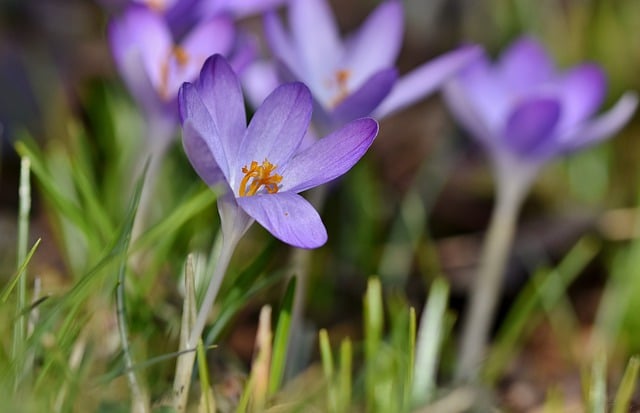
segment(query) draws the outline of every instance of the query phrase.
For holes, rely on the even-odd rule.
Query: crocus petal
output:
[[[523,37],[512,44],[501,56],[498,69],[501,79],[508,86],[506,87],[516,93],[521,93],[543,82],[551,80],[554,74],[554,66],[542,45],[534,39],[527,37]]]
[[[216,53],[227,54],[232,47],[235,36],[235,29],[232,21],[228,17],[219,16],[199,25],[186,37],[179,50],[181,54],[172,53],[169,63],[165,88],[165,93],[170,97],[175,97],[181,84],[186,81],[192,81],[197,75],[206,59],[210,56]]]
[[[300,79],[313,85],[309,86],[314,90],[322,82],[325,75],[339,69],[338,63],[342,61],[343,53],[343,46],[340,39],[337,25],[329,5],[326,0],[293,0],[289,6],[289,24],[299,57],[303,63],[305,72],[311,74],[310,78]]]
[[[229,64],[221,55],[215,55],[206,60],[202,68],[200,76],[196,84],[199,95],[208,111],[221,137],[221,145],[227,159],[235,159],[241,138],[244,134],[246,126],[246,118],[244,102],[240,82]]]
[[[235,198],[242,209],[276,237],[282,241],[296,247],[305,248],[316,248],[323,245],[327,239],[327,233],[319,215],[310,203],[298,194],[287,192],[273,194],[264,194]]]
[[[601,115],[585,123],[579,130],[568,136],[561,138],[562,152],[568,153],[597,143],[614,135],[627,123],[634,113],[638,105],[638,95],[634,92],[626,92],[619,100],[613,108]]]
[[[370,118],[363,118],[351,122],[326,137],[319,140],[304,151],[294,156],[282,170],[283,181],[281,191],[300,192],[330,181],[346,173],[365,153],[372,143],[378,132],[378,125],[376,121]]]
[[[130,50],[125,57],[120,60],[119,66],[119,70],[124,81],[129,91],[138,104],[149,118],[161,113],[166,112],[165,106],[159,97],[154,86],[145,70],[140,70],[143,66],[143,59],[139,50]]]
[[[312,107],[311,97],[308,88],[301,83],[289,83],[280,86],[266,98],[264,102],[257,110],[248,127],[240,146],[237,157],[237,162],[231,171],[232,177],[231,183],[237,183],[233,176],[240,173],[243,166],[248,165],[253,161],[261,162],[266,159],[276,166],[285,164],[291,157],[299,145],[309,125]]]
[[[223,12],[231,13],[235,18],[242,18],[251,15],[260,13],[277,7],[283,4],[287,0],[225,0],[223,1],[208,1],[202,2],[205,15],[212,15],[216,13]],[[216,3],[220,3],[220,6],[214,7]],[[211,14],[206,14],[208,9]]]
[[[330,113],[334,125],[342,125],[352,120],[369,115],[390,92],[397,79],[398,74],[396,68],[388,68],[380,71],[372,75],[359,89],[345,97]]]
[[[361,27],[347,42],[345,57],[346,61],[344,66],[350,70],[351,75],[349,79],[349,84],[358,86],[367,78],[377,71],[394,66],[402,44],[404,24],[402,2],[395,0],[384,2],[371,13]]]
[[[267,12],[264,17],[263,22],[266,39],[275,57],[279,60],[294,74],[297,79],[307,80],[303,78],[304,71],[298,58],[295,54],[292,41],[287,33],[286,33],[278,15],[274,12]]]
[[[594,64],[585,64],[568,71],[560,80],[560,92],[562,103],[562,116],[560,129],[564,130],[580,123],[595,113],[602,103],[606,90],[606,81],[605,76],[601,68]]]
[[[507,120],[506,126],[502,136],[504,145],[509,149],[515,153],[527,156],[540,154],[540,152],[546,150],[552,138],[552,134],[557,125],[560,115],[560,103],[557,99],[543,98],[533,98],[519,104],[511,114]]]
[[[406,107],[412,104],[418,100],[426,97],[440,87],[442,83],[452,76],[475,59],[479,59],[482,54],[481,48],[477,46],[465,46],[441,56],[415,69],[404,76],[400,77],[390,93],[376,110],[374,116],[381,118]]]
[[[498,77],[487,56],[481,53],[481,56],[471,61],[468,65],[464,67],[456,77],[461,86],[466,97],[479,116],[487,126],[495,137],[501,133],[506,118],[509,114],[514,96],[506,86],[504,81]]]
[[[248,66],[241,76],[241,80],[245,93],[247,99],[251,106],[255,108],[259,106],[270,93],[274,91],[279,84],[278,75],[274,64],[267,61],[256,61]]]
[[[259,49],[258,39],[256,37],[245,32],[238,32],[236,36],[236,40],[230,57],[229,62],[236,74],[241,75],[248,66],[255,61],[258,55]]]
[[[443,89],[443,95],[449,109],[457,120],[467,131],[474,138],[478,140],[486,146],[492,145],[492,134],[490,129],[483,118],[479,115],[477,110],[471,101],[462,83],[458,79],[454,79],[447,82]]]
[[[117,64],[132,49],[139,49],[143,62],[143,68],[147,72],[152,83],[158,89],[162,81],[162,67],[170,52],[172,45],[172,39],[170,31],[160,16],[143,7],[132,6],[120,17],[112,21],[109,31],[113,54]]]
[[[197,89],[193,84],[185,83],[180,89],[178,98],[183,127],[186,131],[187,127],[194,130],[185,136],[191,137],[196,134],[204,139],[216,163],[228,181],[229,179],[229,159],[228,147],[225,143],[228,137],[221,135],[215,123],[203,102]]]
[[[224,176],[217,164],[211,150],[206,140],[193,126],[192,121],[187,121],[183,127],[183,146],[186,154],[191,164],[196,172],[207,185],[211,187],[224,180]]]

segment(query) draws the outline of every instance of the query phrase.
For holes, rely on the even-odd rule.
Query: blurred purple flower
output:
[[[218,202],[224,236],[236,240],[255,219],[276,237],[289,244],[303,248],[314,248],[323,245],[327,238],[326,230],[316,210],[298,193],[335,179],[349,170],[364,154],[375,138],[378,128],[376,121],[369,118],[355,120],[304,150],[300,148],[301,141],[309,125],[312,112],[312,101],[308,87],[298,82],[281,85],[270,94],[258,109],[247,128],[243,96],[238,79],[230,66],[223,57],[216,55],[206,61],[198,78],[193,84],[185,83],[180,90],[179,102],[183,128],[183,146],[194,169],[208,185],[224,184],[227,192]]]
[[[133,4],[144,6],[158,14],[163,16],[174,34],[179,36],[202,20],[206,20],[214,16],[225,15],[237,19],[260,13],[279,6],[288,0],[99,0],[104,7],[116,13]]]
[[[179,87],[184,82],[195,78],[204,61],[214,53],[229,53],[234,45],[236,33],[232,20],[228,17],[220,16],[211,19],[197,26],[178,44],[174,40],[165,20],[158,14],[142,6],[131,6],[120,16],[112,20],[109,27],[109,39],[115,62],[128,88],[149,119],[168,118],[177,122],[177,112],[176,100]]]
[[[385,1],[375,9],[359,29],[344,40],[340,38],[335,19],[326,0],[292,0],[287,13],[291,33],[286,32],[275,12],[266,13],[265,28],[268,42],[279,64],[280,80],[300,80],[309,86],[316,104],[314,112],[314,125],[321,130],[330,130],[356,118],[370,115],[382,117],[405,107],[434,91],[451,75],[479,55],[480,49],[474,46],[462,47],[420,67],[400,78],[394,65],[402,44],[404,21],[402,3],[396,0]],[[264,91],[272,88],[273,76],[269,77],[264,67],[260,67],[252,78],[247,78],[245,83],[254,100],[259,100]]]
[[[453,114],[463,127],[489,151],[500,179],[513,180],[514,173],[522,174],[525,181],[533,179],[539,168],[545,161],[595,144],[613,135],[626,124],[636,109],[638,98],[634,92],[628,92],[607,112],[598,116],[594,115],[603,102],[606,92],[605,75],[600,67],[590,62],[559,73],[543,48],[536,40],[525,37],[513,43],[503,54],[498,62],[492,65],[486,56],[476,60],[445,86],[445,97]]]

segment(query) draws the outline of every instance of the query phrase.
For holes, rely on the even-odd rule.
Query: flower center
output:
[[[351,71],[347,69],[338,69],[334,74],[334,76],[329,83],[331,88],[337,88],[337,93],[331,102],[331,106],[334,107],[343,101],[349,94],[348,81],[351,76]]]
[[[190,59],[189,55],[184,48],[178,46],[174,46],[164,62],[161,68],[160,91],[161,96],[168,100],[171,97],[169,81],[170,73],[170,64],[172,59],[174,58],[180,69],[185,67],[188,63]]]
[[[257,161],[252,161],[249,167],[245,166],[241,169],[244,176],[240,183],[239,194],[242,197],[255,195],[263,186],[268,194],[272,194],[277,193],[279,189],[278,185],[282,180],[282,175],[272,173],[278,167],[265,159],[260,166]]]

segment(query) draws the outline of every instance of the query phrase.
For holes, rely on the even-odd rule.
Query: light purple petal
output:
[[[319,86],[325,81],[324,77],[339,69],[339,65],[343,60],[343,48],[336,23],[332,12],[326,0],[291,0],[289,7],[289,22],[292,38],[304,68],[304,73],[310,74],[309,78],[301,79],[313,89]]]
[[[207,185],[211,187],[219,183],[224,179],[224,175],[218,166],[207,142],[193,126],[192,122],[189,120],[183,125],[183,146],[186,154],[192,166],[196,172]]]
[[[276,69],[273,63],[266,61],[256,61],[247,67],[241,76],[243,88],[248,101],[254,108],[258,107],[271,92],[279,85],[279,81]]]
[[[202,68],[199,79],[195,84],[198,90],[199,95],[208,111],[221,137],[221,143],[226,159],[233,159],[237,157],[238,149],[246,128],[246,118],[244,102],[240,82],[228,62],[221,55],[214,55],[206,61]]]
[[[327,233],[319,215],[310,203],[298,194],[287,192],[273,194],[264,194],[235,198],[242,209],[270,232],[278,239],[293,246],[303,248],[316,248],[321,246],[327,241]]]
[[[489,126],[478,112],[467,93],[467,91],[458,79],[454,79],[447,82],[443,89],[443,95],[447,103],[447,105],[453,116],[470,135],[485,145],[490,146],[494,144],[492,141],[494,136],[491,132]]]
[[[238,183],[234,174],[240,174],[243,166],[248,165],[253,161],[260,163],[266,159],[276,166],[283,166],[291,157],[299,145],[309,125],[311,115],[312,103],[309,89],[301,83],[289,83],[280,86],[266,98],[264,102],[257,110],[248,127],[240,146],[236,164],[231,166],[232,185]]]
[[[585,64],[569,70],[560,80],[559,86],[562,103],[562,117],[560,127],[562,131],[568,130],[585,120],[595,113],[602,103],[606,92],[606,81],[605,76],[601,68],[594,64]]]
[[[254,36],[245,32],[238,32],[236,38],[235,44],[231,53],[229,62],[236,74],[241,75],[251,63],[255,61],[258,55],[259,48],[258,39]]]
[[[295,50],[290,36],[286,33],[278,16],[275,12],[270,12],[265,14],[263,21],[265,36],[271,50],[277,59],[281,61],[287,69],[293,73],[297,79],[309,82],[303,77],[304,71],[301,66],[301,62]]]
[[[619,100],[613,108],[601,115],[587,122],[577,131],[572,134],[561,139],[562,152],[571,152],[597,143],[614,135],[628,122],[635,112],[638,105],[638,95],[634,92],[626,92]]]
[[[397,79],[397,70],[394,68],[388,68],[380,71],[371,76],[359,89],[345,97],[330,113],[334,126],[338,127],[348,122],[358,118],[370,115],[374,110],[385,98],[390,92]]]
[[[519,104],[511,114],[508,119],[502,136],[505,147],[518,154],[525,156],[535,156],[546,150],[554,150],[548,147],[553,141],[553,132],[557,125],[561,112],[560,102],[556,99],[544,98],[532,98]]]
[[[521,93],[530,89],[544,82],[552,80],[554,73],[554,67],[553,63],[540,43],[529,37],[524,37],[512,43],[510,47],[502,54],[498,67],[501,79],[509,89],[515,93]]]
[[[174,49],[168,62],[168,72],[163,86],[165,97],[174,97],[182,83],[186,81],[193,81],[202,67],[206,59],[215,53],[226,54],[230,51],[235,37],[235,29],[232,21],[228,18],[220,16],[199,25],[187,36],[179,48]]]
[[[378,132],[378,125],[376,121],[370,118],[363,118],[351,122],[328,136],[317,141],[310,147],[294,156],[282,171],[283,178],[281,191],[301,192],[330,181],[346,173],[365,153],[372,143]]]
[[[170,31],[160,16],[143,7],[132,6],[120,17],[112,21],[109,29],[112,51],[117,64],[133,50],[138,50],[143,60],[143,67],[146,71],[153,85],[158,89],[162,81],[162,75],[163,65],[168,57],[172,46],[172,40]]]
[[[482,56],[481,48],[477,46],[465,46],[441,56],[415,69],[406,75],[399,78],[391,92],[375,111],[375,116],[381,118],[406,107],[412,104],[418,100],[426,97],[442,86],[443,82],[448,79],[470,63]]]
[[[228,146],[224,144],[225,138],[220,133],[209,112],[202,101],[197,89],[193,84],[185,83],[180,89],[178,97],[183,129],[187,132],[185,136],[191,138],[196,135],[201,137],[205,142],[214,158],[216,163],[229,181],[229,155],[226,151]],[[204,166],[199,167],[204,170]]]
[[[260,13],[277,7],[283,4],[286,0],[221,0],[216,1],[207,1],[203,2],[203,10],[213,14],[223,12],[231,13],[235,18],[242,18],[251,15]],[[217,7],[211,7],[219,4]]]
[[[395,0],[384,2],[373,11],[355,34],[347,42],[344,67],[351,71],[349,83],[358,87],[363,81],[379,70],[394,66],[402,44],[404,23],[402,2]]]
[[[513,94],[506,86],[504,82],[496,73],[487,57],[483,54],[463,68],[456,77],[456,80],[460,85],[466,98],[482,120],[487,126],[491,133],[495,136],[500,134],[504,125],[505,120],[511,110],[513,101],[519,97]]]

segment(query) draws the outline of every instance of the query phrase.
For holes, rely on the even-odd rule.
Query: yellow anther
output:
[[[263,186],[267,193],[272,194],[277,193],[279,189],[278,185],[282,180],[282,176],[278,174],[272,174],[277,167],[265,159],[260,166],[257,161],[252,161],[249,167],[245,166],[241,170],[244,176],[240,183],[239,192],[239,196],[254,196]]]

